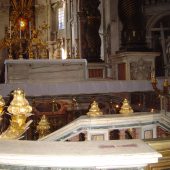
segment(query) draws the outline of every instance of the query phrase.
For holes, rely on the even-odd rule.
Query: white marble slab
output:
[[[9,96],[10,92],[18,88],[20,88],[24,90],[26,94],[26,96],[44,96],[61,95],[65,95],[88,94],[92,94],[99,93],[97,94],[105,93],[109,93],[130,92],[136,92],[136,91],[140,92],[149,91],[153,91],[153,89],[150,81],[144,80],[137,80],[139,81],[133,80],[126,81],[122,80],[123,81],[116,80],[104,79],[102,80],[84,80],[80,81],[64,82],[43,82],[45,83],[38,82],[34,82],[30,83],[26,82],[20,83],[14,83],[0,84],[0,94],[4,97]],[[162,89],[163,80],[159,80],[158,83],[158,88]]]
[[[5,83],[23,83],[40,82],[44,82],[42,83],[49,82],[62,82],[75,81],[86,80],[87,78],[87,61],[84,59],[75,59],[59,60],[39,59],[35,59],[33,60],[5,60]]]
[[[141,140],[118,140],[116,141],[104,141],[82,142],[53,142],[31,141],[0,141],[0,164],[15,165],[29,166],[48,167],[56,167],[75,168],[79,167],[90,168],[117,168],[136,167],[140,167],[145,166],[150,163],[154,163],[158,162],[158,158],[162,155],[155,151]]]

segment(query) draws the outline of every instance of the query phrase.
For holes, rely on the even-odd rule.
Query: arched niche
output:
[[[169,20],[170,16],[170,11],[166,11],[154,15],[147,21],[146,30],[147,42],[149,47],[154,51],[162,52],[159,54],[161,55],[157,57],[155,63],[156,71],[156,75],[159,76],[164,76],[164,65],[166,65],[165,58],[163,55],[163,42],[165,45],[164,47],[166,48],[166,42],[168,38],[169,36],[170,38],[170,24]]]

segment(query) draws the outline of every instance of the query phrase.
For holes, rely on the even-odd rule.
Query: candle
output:
[[[10,32],[9,30],[10,36],[10,40],[11,38],[11,20],[10,23]]]
[[[20,40],[21,38],[21,20],[20,22]]]
[[[20,30],[20,40],[21,38],[21,28]]]
[[[21,20],[19,24],[19,28],[20,40],[21,38]]]
[[[32,35],[31,34],[31,22],[29,22],[29,30],[30,38],[30,40]]]

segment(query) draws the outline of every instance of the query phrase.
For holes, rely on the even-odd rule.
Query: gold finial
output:
[[[20,138],[23,133],[27,130],[29,126],[32,121],[31,120],[27,122],[26,123],[26,119],[30,116],[31,116],[32,107],[30,106],[28,102],[25,98],[25,94],[23,90],[19,89],[18,89],[13,92],[13,99],[10,104],[7,110],[8,110],[9,113],[11,113],[11,118],[10,125],[7,130],[0,135],[0,140],[1,138],[6,139],[16,139]]]
[[[91,103],[91,108],[90,108],[88,113],[87,111],[87,115],[90,117],[97,117],[103,115],[103,112],[101,112],[99,106],[98,108],[98,103],[95,101],[93,101],[92,105]]]
[[[133,110],[129,104],[128,100],[126,99],[124,99],[123,103],[120,110],[120,113],[125,114],[133,113]]]
[[[45,115],[43,115],[39,123],[38,122],[37,130],[39,134],[39,138],[46,136],[48,133],[49,135],[50,130],[49,132],[50,127],[49,123]]]
[[[8,112],[14,115],[23,114],[26,116],[29,115],[32,110],[32,108],[29,104],[26,98],[25,99],[25,94],[23,90],[19,89],[18,89],[14,91],[13,94],[14,97],[9,106],[7,110],[8,110]]]

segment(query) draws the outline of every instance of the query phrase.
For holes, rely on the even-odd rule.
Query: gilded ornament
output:
[[[103,111],[102,113],[99,107],[98,108],[98,103],[95,101],[93,101],[92,105],[91,103],[91,108],[90,108],[88,113],[87,111],[87,115],[90,117],[97,117],[103,115]]]
[[[133,110],[130,105],[127,99],[124,99],[123,103],[119,112],[123,114],[126,114],[133,113]]]
[[[50,126],[48,121],[45,115],[43,115],[39,123],[38,122],[37,130],[39,134],[39,138],[46,136],[48,133],[49,135],[49,132]]]
[[[9,106],[7,110],[8,110],[8,112],[14,115],[23,114],[25,115],[29,115],[31,113],[32,109],[32,108],[29,104],[27,100],[25,99],[25,95],[23,90],[19,89],[18,89],[14,91],[13,94],[14,97]]]
[[[25,94],[23,90],[19,89],[18,89],[13,92],[13,97],[14,97],[9,106],[7,109],[7,110],[11,116],[10,126],[7,129],[7,130],[0,135],[0,139],[17,139],[21,138],[24,133],[29,127],[30,123],[31,125],[32,120],[26,122],[27,118],[31,115],[32,108],[29,104],[27,100],[25,98]]]
[[[40,26],[36,29],[34,22],[34,16],[33,18],[34,8],[34,1],[32,0],[19,0],[21,1],[15,0],[11,0],[10,2],[11,6],[9,20],[10,20],[9,25],[5,33],[5,35],[4,39],[0,41],[0,49],[4,48],[8,48],[9,53],[8,55],[9,59],[14,59],[12,58],[18,56],[18,59],[21,59],[29,57],[29,59],[37,58],[35,57],[37,56],[40,58],[48,58],[48,50],[46,41],[42,38],[44,33],[49,27],[45,22]],[[16,50],[17,47],[20,50]]]

